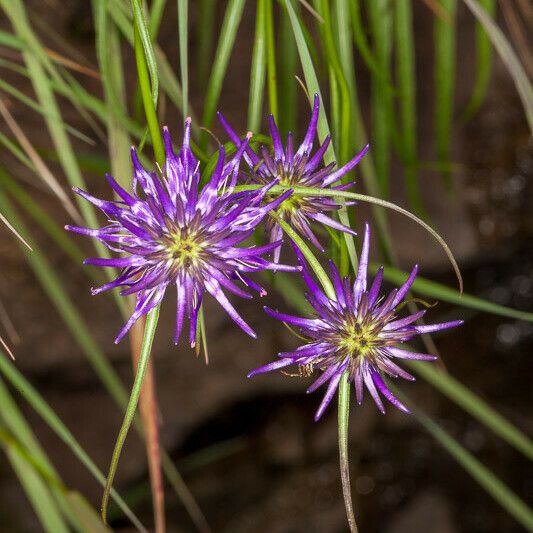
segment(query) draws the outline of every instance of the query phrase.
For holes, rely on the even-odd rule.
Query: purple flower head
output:
[[[273,148],[273,154],[263,145],[257,153],[249,146],[245,149],[244,158],[249,168],[249,174],[252,183],[267,185],[275,181],[284,186],[293,187],[328,188],[338,190],[344,190],[351,187],[353,183],[334,185],[346,174],[356,166],[369,149],[368,145],[344,166],[336,170],[334,161],[323,167],[322,160],[330,143],[330,136],[326,137],[323,143],[319,145],[314,155],[311,154],[317,131],[320,106],[320,97],[315,93],[313,110],[307,132],[301,145],[294,152],[292,132],[288,134],[287,142],[284,149],[273,115],[269,116],[269,125]],[[309,222],[315,221],[341,231],[354,234],[350,228],[325,215],[325,212],[338,210],[339,206],[332,197],[302,196],[298,195],[290,198],[282,204],[278,210],[278,214],[295,229],[323,252],[322,246],[310,228]],[[281,238],[282,230],[280,225],[270,216],[266,223],[267,230],[270,235],[270,242],[276,242]],[[219,120],[233,142],[237,147],[241,147],[241,140],[222,115],[218,113]],[[281,246],[274,251],[274,261],[279,262]]]
[[[267,314],[297,328],[308,342],[292,352],[280,353],[278,360],[250,372],[249,377],[295,364],[301,369],[316,369],[322,372],[319,378],[307,389],[308,393],[313,392],[328,381],[327,390],[315,416],[315,420],[319,419],[335,394],[343,373],[348,372],[348,381],[354,381],[358,405],[362,403],[365,385],[381,413],[385,412],[380,393],[394,406],[404,412],[409,413],[408,409],[392,394],[383,379],[384,374],[394,378],[400,377],[412,381],[416,379],[395,363],[395,359],[434,360],[435,356],[408,351],[398,346],[419,334],[439,331],[462,324],[462,320],[430,325],[416,325],[416,321],[424,315],[425,310],[402,318],[397,317],[397,307],[409,290],[417,274],[416,265],[403,287],[393,290],[386,296],[379,295],[383,274],[383,266],[378,271],[371,286],[367,289],[367,273],[370,230],[366,224],[363,246],[357,276],[353,285],[348,278],[342,278],[334,264],[330,263],[331,277],[336,295],[336,300],[330,299],[315,283],[300,252],[295,248],[303,269],[302,274],[310,292],[306,297],[316,313],[315,318],[302,318],[284,314],[265,307]]]
[[[155,172],[147,172],[140,163],[135,148],[131,152],[134,173],[132,191],[127,193],[109,174],[106,179],[121,200],[112,202],[98,199],[79,189],[75,192],[101,209],[110,221],[107,226],[97,229],[66,226],[68,230],[98,239],[112,251],[124,254],[121,258],[93,258],[85,260],[85,264],[120,268],[121,272],[113,281],[91,291],[95,294],[121,286],[121,295],[136,294],[135,310],[114,341],[119,342],[135,322],[161,302],[168,287],[173,286],[177,291],[177,304],[175,342],[179,340],[186,314],[190,323],[189,342],[193,347],[196,341],[197,319],[204,291],[210,293],[245,332],[255,338],[255,333],[237,312],[224,294],[223,289],[242,297],[251,298],[250,293],[234,282],[238,281],[264,296],[265,290],[248,277],[248,273],[267,269],[295,271],[301,268],[275,264],[262,257],[281,245],[281,240],[259,247],[236,247],[243,241],[251,236],[255,227],[271,209],[277,208],[291,193],[284,194],[270,202],[261,204],[271,185],[252,192],[234,193],[241,157],[248,144],[250,135],[243,141],[234,157],[226,164],[224,149],[220,148],[218,160],[210,181],[200,190],[200,176],[199,165],[190,148],[190,118],[185,123],[183,144],[178,155],[174,153],[168,129],[164,128],[166,159],[161,177]]]

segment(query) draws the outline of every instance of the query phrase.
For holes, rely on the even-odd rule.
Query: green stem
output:
[[[457,262],[450,249],[442,237],[432,228],[422,220],[405,209],[393,203],[371,196],[343,191],[339,191],[306,187],[291,187],[294,195],[315,196],[323,196],[336,197],[360,201],[393,210],[406,216],[414,221],[425,229],[440,244],[447,256],[456,274],[459,286],[459,291],[462,295],[463,289],[463,280]],[[235,191],[250,190],[259,189],[259,185],[236,186]],[[271,194],[282,193],[289,188],[278,185],[271,188]]]
[[[336,299],[334,288],[327,274],[320,263],[303,240],[290,225],[285,222],[281,217],[274,213],[270,213],[270,216],[276,220],[276,221],[287,235],[298,247],[313,270],[323,287],[325,292],[330,299]]]
[[[107,509],[113,482],[116,472],[122,449],[130,427],[134,418],[142,386],[144,377],[150,357],[152,345],[158,321],[160,307],[156,306],[147,316],[142,348],[135,378],[125,415],[114,449],[104,492],[102,499],[101,510],[102,519],[106,524],[107,516]]]
[[[347,517],[350,530],[351,533],[357,533],[358,530],[354,514],[350,485],[349,459],[348,448],[349,400],[350,402],[350,386],[348,380],[348,371],[342,375],[339,385],[338,394],[338,427],[340,467],[342,487]]]

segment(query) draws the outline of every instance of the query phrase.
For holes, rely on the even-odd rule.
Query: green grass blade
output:
[[[130,427],[135,415],[145,373],[149,361],[159,315],[159,306],[156,306],[147,316],[143,343],[138,365],[133,386],[131,392],[124,419],[115,446],[102,499],[101,512],[104,523],[107,523],[107,509],[112,488],[114,478],[120,457],[122,449]]]
[[[180,62],[181,82],[182,96],[182,106],[183,120],[185,121],[188,116],[188,1],[177,0],[178,22],[178,30],[179,42]]]
[[[266,61],[266,55],[265,0],[258,0],[256,4],[256,21],[254,43],[252,54],[252,61],[250,79],[249,101],[247,126],[250,131],[254,132],[260,128],[262,112],[265,81]]]
[[[33,467],[21,453],[16,446],[8,446],[6,450],[7,456],[25,491],[44,531],[51,533],[69,533],[69,529],[62,516],[47,486]]]
[[[398,0],[394,2],[395,16],[395,32],[396,68],[398,84],[398,100],[401,119],[400,123],[401,155],[404,165],[406,191],[411,206],[417,214],[423,218],[428,218],[423,207],[418,179],[417,164],[417,158],[416,89],[415,56],[412,11],[412,0]]]
[[[119,404],[125,403],[126,398],[122,383],[116,376],[111,366],[95,342],[87,328],[83,319],[64,290],[58,276],[48,262],[39,247],[33,242],[29,240],[33,250],[31,253],[21,246],[29,265],[42,285],[48,296],[59,312],[73,336],[95,369],[99,377]],[[0,211],[6,215],[21,234],[27,236],[28,232],[22,224],[2,191],[0,191]],[[5,171],[0,168],[0,176],[5,175]]]
[[[265,37],[266,41],[266,51],[267,73],[269,104],[270,111],[279,125],[278,108],[277,77],[276,54],[276,45],[274,32],[273,11],[273,4],[272,0],[264,0]],[[282,53],[286,53],[285,49]]]
[[[85,255],[81,250],[73,241],[69,234],[50,217],[30,195],[26,193],[20,185],[6,173],[0,172],[0,184],[2,188],[6,189],[9,193],[16,201],[35,221],[55,242],[77,265],[81,266]]]
[[[102,75],[102,83],[104,91],[106,113],[104,118],[107,125],[109,144],[109,150],[112,155],[111,160],[111,170],[116,179],[124,186],[126,179],[130,177],[123,173],[130,168],[129,157],[129,138],[125,124],[128,120],[125,102],[125,90],[122,69],[122,60],[119,36],[115,25],[109,18],[105,0],[93,0],[95,25],[97,59]]]
[[[164,10],[166,4],[166,0],[153,0],[150,5],[149,32],[151,37],[154,42],[158,34]],[[178,0],[178,5],[180,3]]]
[[[64,128],[60,112],[50,81],[47,77],[39,58],[46,57],[31,29],[22,3],[18,0],[0,0],[0,5],[4,7],[17,34],[28,42],[32,44],[31,51],[22,52],[36,94],[40,104],[46,112],[45,121],[57,152],[63,169],[71,186],[76,186],[86,190],[85,184],[80,170],[69,138]],[[90,227],[97,227],[97,221],[94,208],[90,203],[80,198],[76,198],[78,206],[86,224]],[[99,254],[103,257],[109,257],[109,250],[101,243],[95,240],[94,245]],[[110,268],[106,275],[112,277],[113,273]]]
[[[211,75],[208,84],[204,104],[204,109],[202,121],[202,125],[207,128],[211,127],[220,95],[228,64],[245,3],[245,0],[229,0],[222,23],[220,35],[213,65],[212,64]],[[207,132],[203,131],[200,137],[200,148],[205,151],[208,141],[208,136]]]
[[[30,454],[35,467],[42,473],[42,477],[49,479],[51,483],[60,484],[57,473],[52,465],[21,412],[18,406],[11,396],[7,388],[2,379],[0,379],[0,398],[2,406],[2,413],[0,417],[3,421],[5,428],[20,445]],[[5,357],[3,353],[0,357]]]
[[[297,133],[297,124],[296,120],[298,107],[297,90],[297,82],[295,78],[297,61],[297,50],[290,20],[286,9],[280,9],[280,38],[279,47],[280,53],[279,58],[279,124],[280,132],[285,138],[290,130],[295,134]]]
[[[55,433],[69,448],[72,452],[103,487],[105,484],[105,477],[83,449],[72,434],[46,402],[36,390],[25,378],[8,359],[4,354],[0,353],[0,371],[12,385],[25,399],[28,403]],[[112,494],[113,499],[139,531],[147,532],[144,527],[116,492],[114,490]]]
[[[15,143],[10,139],[2,133],[0,131],[0,143],[9,151],[24,165],[34,173],[36,169],[32,162],[20,148],[18,144]]]
[[[391,133],[395,127],[393,120],[391,94],[382,75],[378,76],[372,73],[371,82],[371,110],[372,142],[376,173],[380,189],[380,196],[387,198],[389,194],[389,182],[390,148]],[[388,0],[377,0],[367,3],[370,26],[373,38],[374,53],[380,73],[389,73],[391,65],[392,27],[392,13]]]
[[[196,51],[196,63],[198,67],[198,75],[201,86],[205,86],[208,80],[211,64],[211,59],[214,31],[214,26],[216,10],[216,0],[198,0],[198,12],[197,33],[196,40],[197,44]]]
[[[152,100],[155,108],[157,106],[159,86],[159,80],[157,64],[150,34],[144,15],[141,0],[132,0],[131,3],[133,13],[134,23],[139,39],[142,44],[143,54],[150,76]],[[137,57],[137,50],[138,46],[136,41],[135,48]]]
[[[1,379],[0,380],[0,402],[2,409],[0,416],[0,440],[7,444],[16,446],[22,455],[47,485],[64,516],[72,525],[78,531],[85,533],[79,519],[78,514],[71,501],[67,491],[26,420]],[[1,429],[2,425],[2,418],[6,428],[10,432],[10,436]],[[97,518],[98,516],[93,509],[88,508]]]
[[[416,293],[443,301],[459,306],[510,318],[532,322],[533,320],[533,313],[514,309],[503,306],[466,293],[460,293],[456,290],[443,285],[421,277],[417,277],[412,287],[412,291]],[[406,280],[409,274],[391,266],[387,266],[384,273],[384,278],[388,281],[397,285],[402,285]],[[375,263],[371,263],[370,268],[376,270],[380,266]]]
[[[435,17],[434,21],[435,59],[434,75],[435,85],[435,134],[438,162],[446,168],[442,173],[443,182],[448,191],[452,190],[451,172],[449,170],[450,149],[454,108],[455,64],[455,58],[456,48],[455,43],[456,37],[455,32],[457,0],[442,0],[440,4],[447,18]]]
[[[463,121],[468,121],[476,114],[484,100],[488,89],[491,74],[492,60],[492,45],[489,37],[482,25],[478,22],[476,26],[476,79],[472,93],[463,115]],[[494,18],[496,11],[496,0],[480,0],[479,4],[485,11],[489,17]]]
[[[0,89],[43,116],[46,116],[46,112],[43,107],[12,85],[0,79]],[[62,121],[63,126],[67,132],[68,132],[73,136],[89,144],[94,144],[91,138],[87,136],[77,129]]]
[[[513,492],[497,477],[457,441],[450,435],[423,413],[417,409],[413,412],[417,419],[422,425],[433,437],[472,477],[488,494],[521,524],[529,531],[533,530],[533,513],[526,503]]]
[[[351,45],[352,34],[357,31],[356,27],[351,27],[348,13],[349,9],[353,9],[356,3],[349,0],[337,0],[337,20],[339,36],[339,48],[340,58],[350,90],[350,96],[352,112],[352,126],[354,147],[364,147],[369,141],[366,133],[358,98],[357,85]],[[360,164],[361,171],[365,185],[369,193],[373,196],[379,195],[379,186],[375,169],[372,149],[363,159]],[[392,247],[388,227],[386,213],[382,210],[373,207],[373,214],[379,231],[378,235],[385,257],[390,261]]]
[[[135,25],[135,54],[139,81],[144,108],[156,159],[160,166],[164,165],[165,157],[165,151],[161,132],[156,111],[156,104],[152,96],[153,84],[150,86],[150,77],[148,74],[150,68],[147,63],[145,56],[145,50],[144,45],[141,40],[141,36],[137,29],[137,25]]]
[[[339,135],[341,139],[339,145],[339,154],[340,162],[344,162],[349,159],[350,153],[353,148],[350,144],[351,132],[351,102],[349,86],[339,59],[338,53],[335,41],[329,0],[321,0],[321,15],[323,18],[323,23],[321,26],[326,57],[328,64],[335,74],[335,77],[339,87],[340,105],[340,110],[339,125],[340,123]]]
[[[324,104],[310,52],[303,32],[302,27],[290,0],[285,0],[286,8],[289,16],[301,63],[304,74],[307,89],[310,95],[319,94],[322,102],[322,109],[319,116],[317,129],[319,137],[323,139],[328,135],[330,131],[324,108]],[[357,264],[357,258],[353,236],[345,233],[345,241],[353,268],[356,270]],[[324,162],[328,164],[336,160],[335,153],[331,143],[324,156]],[[343,224],[350,225],[345,207],[341,207],[339,211],[339,219]],[[330,23],[325,35],[330,35],[329,40],[331,41]],[[330,50],[331,58],[336,58],[336,53],[332,50]],[[326,3],[327,11],[329,13],[329,5]],[[342,70],[338,73],[342,76]]]
[[[383,78],[390,87],[390,80],[387,79],[387,73],[381,71],[377,61],[366,37],[366,30],[361,15],[361,8],[359,0],[349,0],[349,6],[352,28],[353,26],[353,40],[358,52],[366,65],[373,75],[379,78]]]
[[[434,387],[444,394],[501,438],[520,452],[529,459],[533,461],[533,442],[523,432],[518,429],[505,418],[493,409],[478,396],[450,375],[438,370],[433,366],[415,361],[406,361],[407,365]]]
[[[523,104],[530,129],[533,133],[533,89],[525,71],[509,42],[501,30],[483,8],[477,0],[463,0],[487,33],[492,43],[511,75]]]

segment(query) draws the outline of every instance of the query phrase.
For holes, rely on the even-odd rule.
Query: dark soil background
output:
[[[260,335],[256,342],[247,337],[210,301],[207,307],[210,360],[208,367],[185,346],[172,345],[174,303],[167,303],[162,314],[154,357],[163,446],[169,451],[215,532],[302,533],[347,531],[339,475],[335,409],[330,409],[318,425],[312,419],[321,396],[304,394],[308,380],[272,374],[247,381],[246,372],[296,344],[291,334],[262,314],[260,304],[287,305],[274,293],[262,301],[239,301],[238,308]],[[420,175],[432,221],[458,255],[468,293],[523,310],[533,310],[533,204],[532,197],[533,152],[522,107],[507,71],[496,57],[488,99],[472,122],[454,129],[455,195],[447,197],[436,173],[424,170]],[[521,529],[412,418],[391,410],[383,417],[367,397],[362,407],[352,408],[350,427],[351,471],[356,513],[361,532],[413,533],[510,532]],[[102,470],[106,470],[122,416],[102,387],[27,266],[11,235],[4,229],[0,233],[0,297],[22,339],[15,347],[18,367],[52,405]],[[514,423],[531,435],[531,356],[533,325],[439,305],[430,311],[431,321],[464,316],[466,325],[435,340],[448,371]],[[399,386],[526,501],[533,502],[533,471],[525,459],[421,380]],[[43,230],[33,227],[34,235],[46,251],[94,334],[127,385],[132,379],[129,343],[112,344],[121,321],[110,299],[89,296],[90,281],[49,243]],[[89,2],[28,1],[36,28],[45,23],[86,57],[89,65],[96,65],[91,12]],[[421,160],[434,160],[433,132],[432,15],[422,2],[415,2]],[[419,262],[424,276],[453,286],[455,282],[447,261],[430,237],[405,218],[391,214],[393,236],[403,268]],[[248,3],[219,106],[244,131],[254,20],[252,5]],[[97,508],[102,491],[70,452],[22,401],[24,412],[67,485],[82,492]],[[138,438],[132,432],[124,450],[116,482],[120,492],[131,497],[136,510],[146,524],[152,524],[145,452]],[[37,532],[41,528],[3,454],[0,458],[0,531]],[[464,109],[474,77],[473,18],[460,6],[456,112]],[[40,117],[10,100],[12,113],[37,147],[51,147]],[[174,68],[178,70],[175,4],[169,1],[159,40]],[[196,529],[173,493],[167,488],[168,531],[191,532]],[[204,87],[198,79],[198,65],[191,59],[192,103],[199,115]],[[50,194],[27,186],[61,224],[68,222]],[[0,158],[19,179],[35,184],[36,178],[2,151]],[[394,201],[406,206],[400,168],[393,168]],[[65,104],[65,121],[90,135],[75,111]],[[109,194],[101,176],[86,174],[91,191]],[[4,70],[1,75],[31,96],[31,85]],[[181,135],[180,117],[169,112],[163,118],[176,135]],[[106,146],[98,143],[93,149],[79,142],[79,151],[107,156]],[[129,49],[127,59],[131,93],[134,89],[134,67]],[[88,88],[100,95],[99,81],[79,77]],[[111,524],[118,531],[129,531],[129,525],[118,517]],[[301,96],[301,128],[307,119],[306,104]],[[367,111],[368,85],[363,78],[363,108]],[[361,205],[358,220],[371,216]],[[195,5],[191,3],[191,24],[195,23]],[[194,55],[195,42],[192,34],[190,46]],[[216,9],[221,18],[224,1]],[[58,44],[44,37],[54,50]]]

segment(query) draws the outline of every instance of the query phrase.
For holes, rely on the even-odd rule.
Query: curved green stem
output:
[[[159,306],[156,306],[147,316],[145,330],[142,347],[136,374],[130,397],[123,422],[114,449],[104,492],[102,499],[101,510],[102,519],[106,524],[107,514],[107,509],[113,482],[124,443],[135,414],[140,395],[144,377],[148,364],[159,315]]]
[[[335,197],[361,201],[393,210],[402,214],[416,222],[432,235],[434,239],[438,242],[445,252],[453,268],[457,278],[459,286],[459,292],[463,293],[463,282],[459,267],[452,252],[442,237],[432,228],[425,222],[407,210],[393,203],[374,197],[362,194],[349,192],[314,188],[304,187],[291,187],[294,195]],[[283,186],[279,185],[272,187],[271,192],[273,194],[285,192],[288,188]],[[254,190],[260,187],[255,185],[235,187],[235,191],[240,190]]]
[[[295,230],[278,215],[270,212],[270,216],[276,220],[276,221],[287,235],[298,247],[313,270],[323,287],[325,292],[330,299],[336,299],[334,288],[327,274],[320,263],[316,258],[302,238],[297,234]]]

